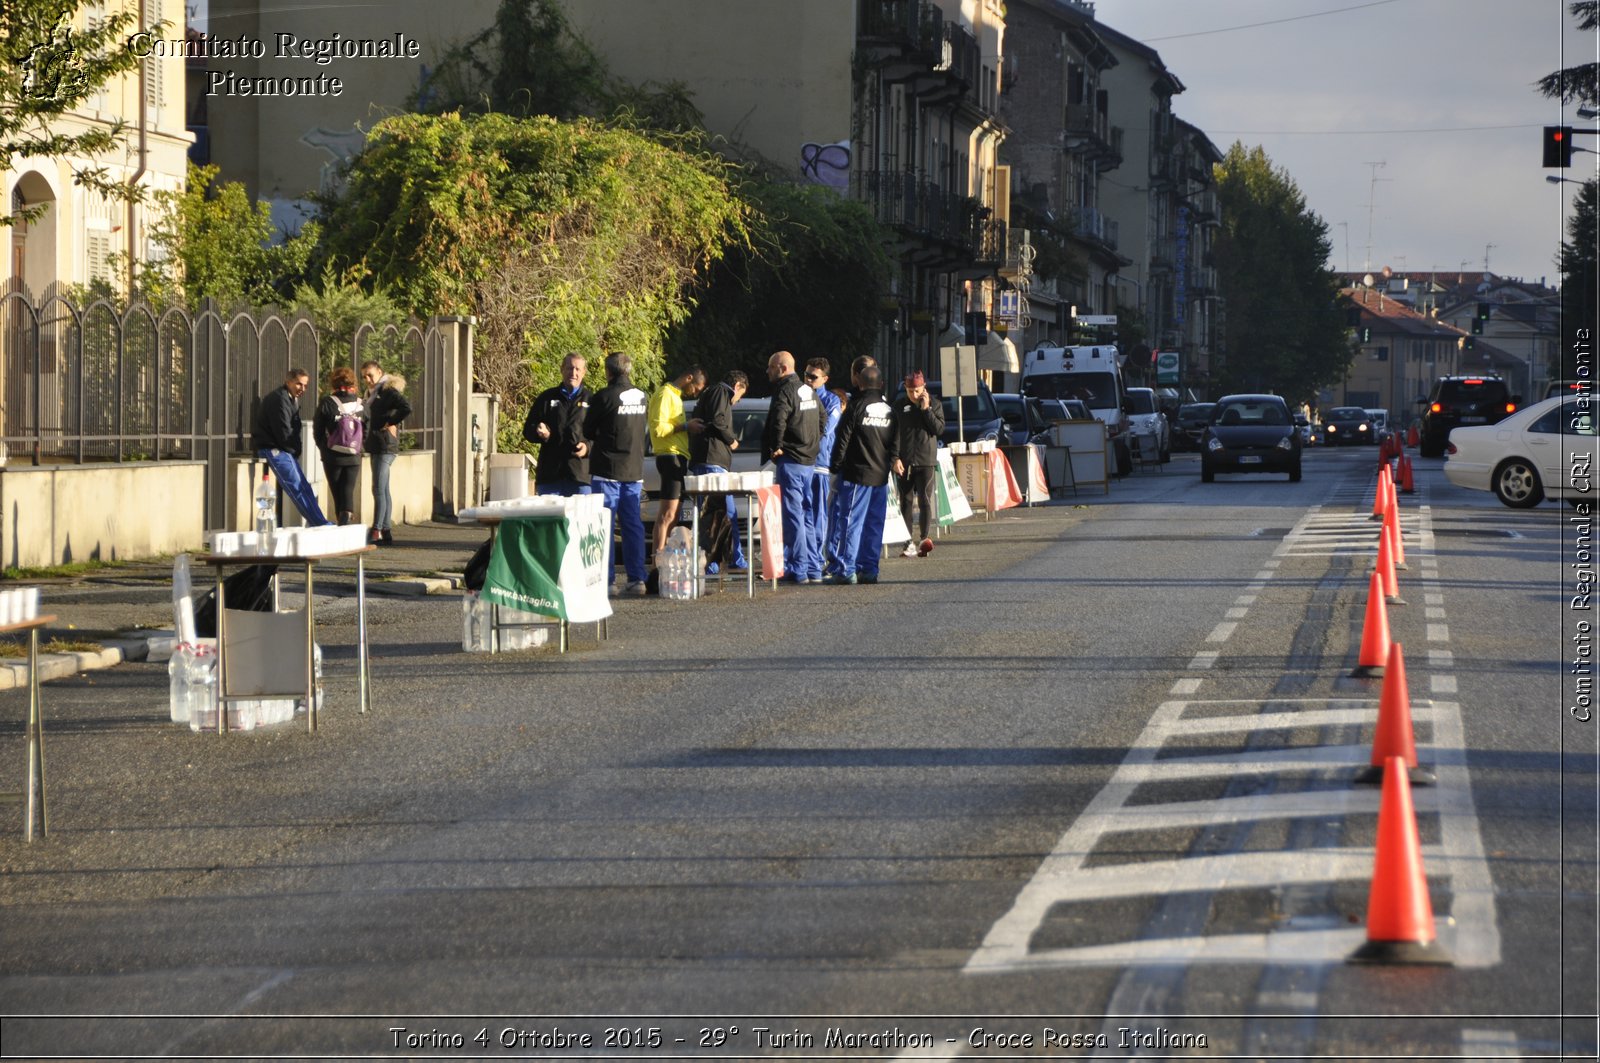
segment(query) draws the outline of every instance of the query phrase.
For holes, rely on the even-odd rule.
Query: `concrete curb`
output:
[[[460,577],[415,577],[400,579],[378,580],[369,580],[367,587],[368,593],[390,596],[421,596],[451,593],[461,588],[462,581]]]
[[[97,652],[41,653],[38,658],[41,683],[61,678],[84,671],[106,669],[121,663],[125,659],[123,646],[101,644],[106,647]],[[0,690],[26,688],[29,681],[29,670],[26,662],[13,663],[9,661],[0,668]]]

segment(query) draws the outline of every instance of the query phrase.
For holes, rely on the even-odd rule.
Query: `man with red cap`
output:
[[[897,452],[893,467],[897,477],[903,518],[910,530],[914,497],[920,504],[919,526],[921,538],[909,540],[901,556],[908,557],[926,556],[934,549],[930,533],[934,515],[937,468],[937,447],[945,426],[943,404],[930,395],[922,371],[914,371],[905,377],[905,394],[895,405],[895,417],[898,437]]]

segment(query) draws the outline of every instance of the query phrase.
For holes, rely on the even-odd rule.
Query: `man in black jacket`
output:
[[[620,531],[626,580],[625,593],[636,597],[647,594],[645,535],[641,511],[644,442],[647,434],[647,394],[631,383],[632,359],[624,353],[611,353],[604,362],[608,385],[593,396],[584,424],[584,435],[588,441],[592,489],[602,494],[613,519],[613,540],[607,573],[615,572],[615,536]]]
[[[785,580],[794,584],[821,583],[821,560],[814,550],[808,530],[813,521],[809,511],[813,470],[823,425],[823,409],[811,388],[796,377],[794,358],[787,350],[772,354],[766,371],[775,388],[763,437],[763,461],[774,461],[777,482],[781,489]]]
[[[552,494],[566,496],[592,493],[588,444],[584,434],[584,421],[589,410],[591,395],[583,385],[586,372],[586,359],[579,353],[568,353],[561,363],[562,383],[541,393],[530,406],[523,431],[524,439],[541,445],[536,465],[536,492],[541,495]]]
[[[898,436],[893,409],[884,399],[879,368],[869,365],[853,373],[852,383],[856,390],[837,428],[831,467],[839,474],[838,497],[843,528],[836,557],[830,563],[830,573],[826,582],[837,585],[877,582],[887,506],[887,482],[891,466],[897,461]]]
[[[252,426],[252,444],[258,456],[270,466],[284,494],[293,502],[309,526],[319,526],[331,523],[321,511],[314,489],[305,480],[299,467],[298,458],[301,449],[302,421],[298,403],[308,387],[309,375],[304,369],[292,368],[287,373],[283,384],[261,399]]]
[[[909,531],[911,526],[913,497],[919,501],[920,543],[914,538],[908,542],[901,556],[908,557],[925,556],[934,549],[929,529],[936,511],[935,494],[937,483],[937,447],[945,426],[942,402],[929,393],[922,371],[914,371],[905,378],[905,397],[896,403],[899,454],[894,463],[894,471],[899,480],[902,514]]]
[[[738,448],[738,438],[734,430],[732,411],[748,390],[748,377],[742,370],[731,370],[721,383],[708,388],[698,396],[694,413],[687,426],[690,440],[690,474],[697,475],[728,473],[731,469],[733,452]],[[722,499],[732,530],[732,557],[729,571],[745,571],[748,563],[745,555],[733,495],[722,495]],[[718,561],[714,558],[707,566],[707,574],[716,574]],[[707,498],[708,505],[714,504],[715,498]]]

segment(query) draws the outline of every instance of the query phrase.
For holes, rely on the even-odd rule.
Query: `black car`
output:
[[[1219,400],[1201,441],[1201,481],[1212,483],[1217,472],[1286,472],[1292,483],[1302,479],[1302,448],[1301,435],[1283,398],[1275,395],[1240,394],[1227,396]]]
[[[1178,409],[1175,424],[1179,427],[1173,438],[1175,449],[1198,450],[1206,427],[1216,404],[1208,402],[1181,405]]]
[[[1477,376],[1446,376],[1436,380],[1427,399],[1419,401],[1425,405],[1422,421],[1419,449],[1422,456],[1431,458],[1443,455],[1452,429],[1459,426],[1493,424],[1516,412],[1521,402],[1521,396],[1512,395],[1506,383],[1501,378]]]
[[[1331,446],[1351,444],[1371,444],[1377,442],[1377,435],[1368,411],[1362,407],[1342,406],[1333,408],[1324,414],[1322,418],[1324,445]]]
[[[986,384],[979,380],[976,393],[961,396],[961,422],[958,421],[955,395],[944,396],[941,381],[928,380],[926,385],[931,396],[940,399],[945,416],[945,430],[940,440],[946,445],[957,440],[959,428],[964,428],[963,442],[974,442],[990,437],[1003,445],[1011,441],[1005,434],[1005,423],[992,393]],[[893,400],[896,404],[905,397],[903,385],[897,392]]]

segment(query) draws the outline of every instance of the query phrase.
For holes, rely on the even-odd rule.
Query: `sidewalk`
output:
[[[58,620],[40,632],[40,670],[42,682],[113,666],[128,660],[164,659],[170,648],[174,624],[171,597],[171,559],[125,565],[76,576],[27,582],[41,589],[41,612]],[[371,595],[414,596],[454,593],[460,589],[462,568],[487,535],[482,526],[439,521],[396,528],[394,546],[382,547],[365,555],[367,590]],[[317,589],[319,595],[354,596],[356,561],[352,558],[318,564]],[[0,658],[0,691],[25,687],[28,680],[26,658]],[[103,650],[46,653],[41,649],[53,640],[97,643]],[[203,593],[211,574],[202,567],[195,571],[196,593]]]

